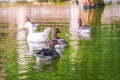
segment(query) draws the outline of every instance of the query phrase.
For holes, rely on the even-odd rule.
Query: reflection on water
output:
[[[15,10],[14,13],[15,11],[14,15],[13,15],[12,14],[7,16],[15,16],[14,18],[17,18],[15,19],[16,21],[16,25],[18,30],[17,34],[18,49],[17,52],[18,50],[18,57],[19,71],[18,70],[19,74],[23,74],[27,73],[28,69],[28,62],[26,58],[27,57],[26,53],[28,52],[28,48],[26,42],[26,36],[24,31],[23,30],[19,30],[21,28],[23,28],[24,22],[25,16],[26,18],[24,7],[19,7],[19,10],[17,7],[13,10]],[[18,78],[22,79],[26,79],[28,77],[25,75],[23,75]]]
[[[64,5],[55,4],[57,5],[54,4],[44,3],[43,4],[35,5],[22,5],[18,4],[17,6],[17,4],[9,5],[4,5],[2,4],[3,7],[0,8],[0,21],[1,25],[4,25],[4,29],[6,27],[12,28],[16,28],[16,25],[20,24],[19,25],[17,28],[23,28],[23,25],[24,19],[26,16],[30,17],[31,21],[32,22],[36,22],[41,23],[40,25],[44,26],[59,25],[65,25],[63,26],[68,25],[65,23],[68,23],[70,16],[69,18],[70,13],[69,15],[70,12],[69,5],[66,4]],[[58,22],[58,24],[53,23],[55,22]],[[64,13],[68,13],[69,14],[64,14]]]
[[[37,54],[36,57],[36,63],[35,68],[36,70],[45,71],[49,69],[49,70],[53,71],[57,71],[57,69],[56,65],[59,60],[59,59],[52,60],[51,57],[48,56],[48,57],[41,55]]]
[[[73,46],[70,47],[72,47],[72,51],[73,50],[71,55],[70,56],[71,63],[74,63],[75,59],[76,55],[77,57],[77,52],[79,49],[80,48],[76,45],[78,45],[78,41],[79,39],[77,33],[77,31],[78,27],[79,27],[77,22],[79,17],[79,6],[75,4],[71,5],[71,13],[70,18],[71,16],[70,23],[70,31],[71,35],[70,39],[74,41],[69,42],[71,43],[69,44]]]
[[[87,33],[89,34],[81,34],[83,35],[79,34],[78,34],[80,39],[83,40],[90,40],[91,38],[91,33]]]
[[[71,44],[73,49],[72,50],[76,52],[73,52],[70,56],[71,62],[74,62],[75,61],[75,57],[78,55],[76,55],[78,50],[79,50],[79,47],[77,46],[78,42],[77,42],[79,39],[77,33],[77,31],[78,27],[79,27],[77,22],[79,17],[79,6],[75,4],[71,5],[71,13],[70,18],[71,16],[70,23],[70,31],[71,35],[70,39],[74,41],[72,41],[70,42],[70,46]]]
[[[76,32],[78,28],[78,24],[77,23],[79,16],[79,9],[78,5],[74,4],[75,5],[71,5],[71,13],[70,18],[71,16],[70,21],[70,31],[72,35],[76,35],[77,33]]]
[[[54,4],[53,5],[43,4],[30,6],[24,5],[26,6],[19,5],[15,7],[13,6],[15,5],[8,7],[1,7],[0,10],[0,44],[0,75],[0,79],[17,80],[21,79],[30,80],[119,80],[120,78],[119,73],[120,53],[119,55],[120,49],[120,41],[119,43],[120,37],[120,32],[119,25],[120,27],[119,21],[120,21],[118,13],[119,13],[119,4],[114,3],[117,5],[113,4],[105,7],[104,9],[102,8],[95,9],[91,10],[83,10],[82,12],[80,6],[74,4],[72,5],[66,4],[62,5]],[[49,47],[45,44],[38,44],[28,43],[27,45],[26,38],[24,31],[20,29],[23,27],[24,21],[24,17],[27,17],[25,16],[30,16],[32,22],[40,22],[40,29],[41,29],[45,28],[41,25],[52,25],[49,27],[53,27],[57,25],[56,27],[60,27],[62,31],[61,36],[62,37],[66,39],[70,46],[65,51],[59,50],[62,53],[64,53],[62,57],[58,60],[46,60],[41,56],[34,56],[35,51],[44,47]],[[78,28],[77,20],[78,18],[82,18],[84,24],[92,25],[92,29],[93,28],[91,32],[90,39],[83,38],[79,36],[75,30]],[[28,54],[29,52],[33,54],[29,55]],[[55,23],[48,23],[49,21]],[[40,58],[44,60],[39,60]],[[70,22],[70,26],[68,26],[69,24]],[[64,34],[68,34],[67,36]]]
[[[18,48],[17,52],[18,50],[18,57],[19,71],[18,70],[19,74],[23,74],[27,72],[28,65],[27,67],[28,63],[26,59],[26,54],[28,50],[27,49],[26,40],[25,42],[26,38],[25,40],[26,36],[25,33],[22,29],[21,31],[19,30],[18,29],[17,36]],[[25,76],[21,76],[18,78],[23,79],[24,79],[28,76],[23,75]],[[19,27],[19,24],[18,25]]]

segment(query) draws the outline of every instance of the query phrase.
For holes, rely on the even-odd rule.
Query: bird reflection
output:
[[[57,71],[57,69],[56,65],[60,58],[51,59],[51,57],[47,56],[47,57],[42,55],[36,54],[36,62],[35,69],[39,71],[48,70],[48,69],[52,71]]]
[[[67,49],[68,48],[56,48],[55,50],[59,53],[61,57],[64,55]]]
[[[79,39],[84,40],[90,40],[91,38],[91,33],[87,34],[79,34],[78,33]]]

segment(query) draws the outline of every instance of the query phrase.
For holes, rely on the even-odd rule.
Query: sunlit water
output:
[[[80,5],[75,5],[77,4],[70,5],[69,3],[65,4],[47,4],[43,3],[45,4],[33,4],[35,5],[28,4],[31,6],[25,5],[27,4],[21,5],[15,5],[11,4],[8,6],[4,4],[1,5],[0,10],[0,65],[0,80],[5,80],[3,79],[12,80],[119,80],[120,78],[119,74],[120,72],[120,61],[119,57],[120,57],[119,51],[120,45],[120,14],[119,16],[120,11],[119,9],[120,5],[116,3],[109,5],[104,8],[105,9],[101,8],[90,10],[83,10]],[[58,35],[66,39],[69,44],[69,48],[64,50],[59,50],[61,54],[61,58],[58,60],[46,60],[42,57],[43,58],[39,61],[35,54],[39,49],[48,47],[48,44],[28,44],[26,41],[26,36],[24,30],[22,29],[24,24],[24,19],[26,16],[30,16],[32,22],[36,22],[40,24],[40,25],[37,31],[42,31],[48,26],[53,28],[54,27],[59,27],[62,33]],[[78,18],[82,18],[83,22],[83,24],[91,25],[92,26],[92,30],[90,34],[88,35],[81,35],[76,32],[78,28],[77,20]]]

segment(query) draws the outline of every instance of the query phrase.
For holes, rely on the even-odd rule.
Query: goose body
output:
[[[53,40],[55,41],[53,43],[49,43],[50,49],[49,48],[45,49],[43,47],[43,49],[38,51],[36,54],[37,55],[42,55],[48,57],[48,56],[52,58],[50,59],[56,58],[60,58],[60,54],[55,50],[55,45],[58,44],[57,40]]]
[[[48,56],[52,58],[50,59],[55,58],[60,58],[60,54],[55,50],[51,49],[43,49],[41,50],[36,53],[37,55],[42,54],[40,55],[47,56],[48,58]]]
[[[55,49],[63,48],[67,48],[69,46],[67,42],[66,43],[65,39],[61,38],[59,39],[57,39],[57,40],[59,44],[57,44],[55,45]]]
[[[26,28],[25,31],[26,29],[27,41],[30,42],[34,42],[38,43],[43,42],[48,42],[49,41],[49,37],[51,28],[47,28],[42,32],[34,32],[33,25],[30,21],[29,18],[26,18],[25,22],[26,22],[24,27]]]
[[[29,34],[28,33],[27,40],[27,41],[31,42],[35,42],[39,43],[44,42],[48,42],[49,40],[50,29],[48,28],[47,27],[44,31],[44,32],[35,33]]]
[[[26,23],[27,31],[27,41],[30,42],[34,42],[38,43],[43,42],[48,42],[49,41],[49,37],[51,28],[47,28],[42,32],[34,32],[32,24],[29,22]]]
[[[82,27],[78,28],[78,32],[81,34],[89,34],[91,31],[91,27],[85,26],[80,26]]]

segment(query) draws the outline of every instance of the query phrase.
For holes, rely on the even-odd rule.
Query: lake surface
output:
[[[81,6],[81,5],[72,4],[68,3],[54,4],[56,3],[46,3],[22,4],[16,3],[18,4],[12,4],[0,3],[1,4],[0,9],[0,80],[119,80],[120,78],[120,58],[119,60],[120,54],[119,55],[120,49],[120,34],[120,5],[119,3],[115,3],[110,5],[105,6],[104,8],[100,8],[89,10],[83,10]],[[39,32],[44,30],[48,26],[52,28],[57,27],[59,27],[62,33],[58,35],[66,39],[66,40],[69,44],[69,48],[68,48],[64,50],[60,50],[61,55],[62,55],[60,59],[58,60],[36,60],[36,55],[35,57],[36,50],[39,50],[39,48],[44,47],[48,47],[48,45],[43,43],[44,44],[33,44],[36,45],[31,47],[31,44],[27,44],[26,40],[26,36],[24,30],[22,29],[24,25],[24,20],[26,16],[30,16],[31,22],[40,24],[38,27],[37,31]],[[86,35],[79,35],[76,31],[78,28],[77,20],[78,18],[82,18],[83,22],[83,24],[90,25],[92,26],[92,30],[90,34]]]

